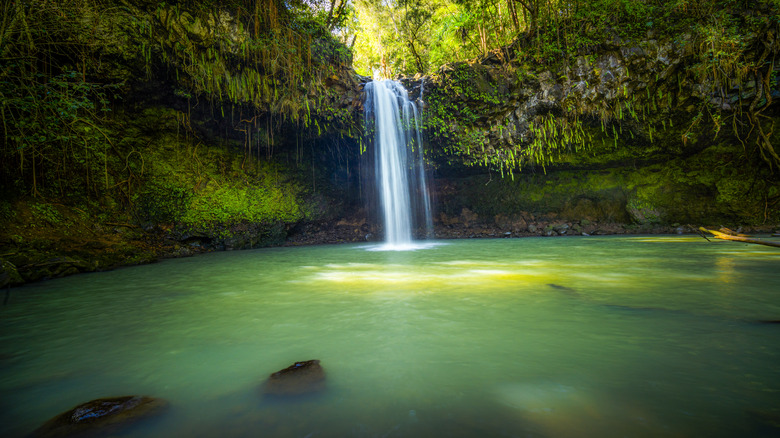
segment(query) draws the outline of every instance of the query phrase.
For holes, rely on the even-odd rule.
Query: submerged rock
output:
[[[161,413],[168,406],[168,402],[164,400],[146,396],[124,396],[108,398],[97,399],[77,406],[49,420],[29,436],[39,438],[106,436],[115,433],[119,429],[143,418]]]
[[[568,295],[575,296],[579,296],[579,294],[575,289],[565,286],[553,283],[548,283],[547,286],[559,291]]]
[[[762,436],[775,436],[780,430],[780,409],[763,409],[759,410],[747,410],[748,417],[757,435]]]
[[[325,374],[319,360],[309,360],[296,363],[284,369],[271,374],[263,386],[263,393],[268,395],[281,396],[290,396],[314,393],[323,390],[325,385]]]

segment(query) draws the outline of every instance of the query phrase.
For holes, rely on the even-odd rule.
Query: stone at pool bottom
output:
[[[306,361],[296,362],[292,365],[284,369],[271,374],[263,386],[262,391],[264,394],[274,396],[292,396],[315,393],[324,389],[325,385],[325,374],[319,360],[308,360]]]
[[[118,397],[96,399],[77,406],[52,418],[32,433],[29,437],[42,438],[81,437],[91,437],[106,436],[116,432],[134,422],[143,418],[159,414],[168,407],[168,402],[164,400],[146,396],[124,396]]]

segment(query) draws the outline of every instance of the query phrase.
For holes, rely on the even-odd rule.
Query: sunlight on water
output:
[[[322,246],[219,253],[45,282],[11,290],[8,304],[0,309],[0,437],[23,436],[54,415],[93,398],[145,393],[169,400],[173,408],[162,416],[111,436],[189,436],[195,437],[294,436],[351,437],[384,436],[506,436],[539,437],[774,436],[780,416],[780,325],[764,323],[780,319],[780,253],[777,249],[672,236],[668,237],[610,237],[449,241],[420,251],[370,251],[366,245]],[[320,359],[327,373],[327,390],[316,396],[283,401],[264,398],[259,389],[266,376],[299,360]]]
[[[309,283],[316,283],[320,281],[330,281],[362,287],[375,287],[380,288],[384,285],[390,285],[397,286],[402,284],[411,287],[435,287],[455,281],[477,284],[485,283],[483,287],[489,287],[488,282],[496,280],[513,281],[526,281],[537,276],[533,273],[524,273],[501,270],[460,270],[456,272],[422,273],[416,271],[415,267],[407,266],[403,266],[390,270],[330,270],[318,273],[308,280]],[[296,283],[306,282],[307,280],[297,280]]]

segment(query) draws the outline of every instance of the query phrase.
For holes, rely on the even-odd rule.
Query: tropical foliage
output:
[[[121,100],[151,85],[174,91],[170,96],[143,96],[148,99],[166,98],[187,109],[178,116],[182,129],[192,132],[191,117],[194,108],[209,106],[211,113],[225,119],[236,113],[238,118],[230,132],[243,132],[247,155],[260,156],[260,147],[272,149],[274,131],[286,123],[320,135],[338,123],[355,130],[352,114],[332,104],[342,96],[324,84],[350,65],[350,53],[332,37],[328,29],[343,21],[345,3],[268,0],[246,0],[166,2],[147,0],[59,0],[31,0],[22,2],[3,2],[0,12],[0,104],[2,148],[0,152],[0,185],[13,189],[4,191],[42,196],[88,196],[98,200],[107,195],[128,204],[134,199],[131,192],[142,179],[145,150],[118,137],[124,124],[116,112],[130,109]]]
[[[437,75],[446,63],[489,58],[509,67],[519,83],[542,67],[566,75],[578,60],[628,40],[667,39],[685,50],[687,72],[675,72],[681,83],[705,84],[699,95],[725,96],[752,83],[752,92],[737,92],[739,102],[700,102],[687,125],[677,125],[683,144],[704,129],[729,132],[772,167],[780,168],[780,156],[773,143],[774,129],[769,114],[777,84],[775,60],[780,44],[780,1],[774,0],[217,0],[172,2],[149,0],[32,0],[2,3],[0,14],[0,106],[2,146],[0,153],[0,185],[9,192],[39,196],[109,198],[129,207],[135,200],[150,156],[141,144],[120,137],[126,128],[121,115],[135,104],[122,102],[132,90],[144,90],[143,82],[169,91],[181,129],[194,136],[192,109],[211,114],[223,130],[243,136],[245,156],[270,158],[282,127],[317,138],[329,132],[350,138],[360,137],[353,109],[341,103],[343,91],[331,85],[349,75],[352,64],[361,74],[386,76],[425,74]],[[532,142],[506,150],[495,150],[486,155],[468,141],[475,132],[462,132],[463,145],[452,139],[448,151],[470,157],[470,163],[511,168],[526,162],[546,163],[591,141],[581,122],[596,116],[605,140],[616,142],[621,123],[669,104],[670,89],[658,95],[628,96],[602,114],[585,114],[575,101],[559,113],[544,114],[534,123]],[[452,69],[447,89],[488,107],[499,105],[505,97],[491,87],[482,87],[466,63]],[[454,124],[473,125],[481,116],[475,108],[447,107],[431,108],[428,126],[433,134]],[[657,126],[650,124],[649,138]]]
[[[446,92],[477,104],[469,108],[431,95],[428,125],[435,136],[456,125],[472,127],[451,132],[442,145],[455,154],[465,156],[468,163],[510,169],[524,163],[549,164],[563,154],[587,148],[597,140],[618,144],[618,138],[626,126],[640,122],[648,127],[643,135],[650,143],[673,122],[663,119],[683,97],[697,96],[692,118],[677,126],[677,143],[685,144],[703,132],[725,132],[743,144],[750,156],[753,152],[772,168],[780,169],[780,155],[773,144],[774,129],[769,111],[778,87],[774,60],[780,52],[780,8],[778,0],[676,0],[484,0],[359,0],[354,3],[354,66],[363,73],[384,76],[427,74],[444,79]],[[631,87],[615,90],[620,98],[597,111],[586,110],[573,98],[559,112],[541,115],[533,124],[530,142],[504,150],[494,150],[495,144],[484,144],[473,125],[476,120],[485,118],[484,109],[509,97],[495,95],[496,90],[471,77],[478,72],[466,66],[485,60],[500,63],[522,83],[525,74],[550,70],[566,81],[582,60],[590,64],[598,54],[650,41],[663,41],[684,58],[682,71],[671,71],[652,80],[654,90],[640,89],[647,96],[636,95]],[[602,135],[589,135],[581,124],[585,118],[597,118]],[[443,64],[468,60],[468,64],[449,66],[446,73],[438,72]],[[670,79],[678,84],[671,90]],[[507,126],[490,126],[500,130]]]

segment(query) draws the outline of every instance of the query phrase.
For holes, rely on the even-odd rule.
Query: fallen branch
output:
[[[746,234],[742,234],[738,232],[736,232],[730,229],[725,227],[721,227],[718,231],[721,233],[726,234],[731,236],[744,237],[753,237],[751,236]]]
[[[757,244],[775,247],[780,247],[780,242],[772,242],[764,241],[747,237],[730,235],[719,231],[711,230],[707,229],[703,227],[699,227],[700,231],[712,234],[715,238],[725,240],[739,241],[741,242]]]

